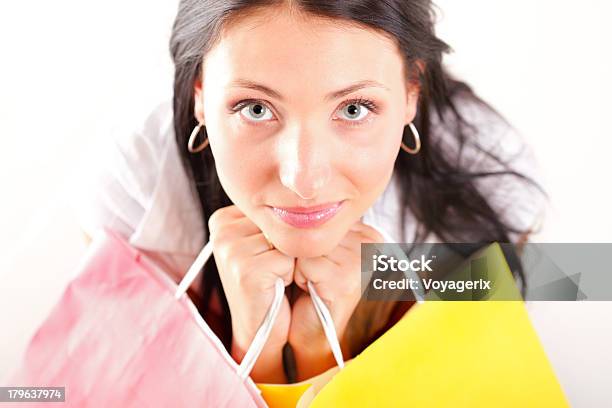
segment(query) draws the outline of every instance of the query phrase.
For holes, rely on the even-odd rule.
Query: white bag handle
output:
[[[329,345],[330,345],[332,352],[337,364],[340,368],[344,368],[344,361],[341,349],[335,328],[331,315],[325,304],[316,291],[312,282],[308,281],[307,283],[308,289],[318,316],[321,322]]]
[[[275,295],[262,323],[256,333],[254,339],[239,366],[238,373],[242,379],[247,379],[268,338],[278,314],[284,293],[284,281],[279,277],[275,283]],[[322,324],[325,335],[337,364],[340,368],[344,368],[344,360],[332,317],[327,307],[316,291],[311,281],[307,282],[308,290],[313,302],[318,317]],[[213,252],[212,243],[208,242],[201,251],[179,284],[175,293],[175,298],[179,299],[194,281]],[[392,237],[381,228],[374,226],[388,242],[393,242]],[[423,300],[423,293],[415,292],[415,297],[420,304]],[[396,250],[405,256],[398,245]]]
[[[248,376],[261,352],[267,340],[279,312],[284,292],[284,281],[279,277],[275,283],[275,294],[272,303],[265,316],[263,321],[255,335],[254,339],[241,362],[238,371],[239,376],[244,379]],[[314,288],[311,282],[308,282],[308,289],[318,316],[321,322],[327,339],[337,363],[340,368],[344,368],[344,362],[341,350],[331,315],[327,307]],[[175,298],[179,299],[186,291],[196,278],[203,267],[212,254],[212,245],[209,241],[203,248],[179,284],[175,293]]]
[[[238,374],[242,379],[246,379],[250,373],[256,361],[263,349],[278,315],[284,294],[284,281],[279,277],[275,283],[275,294],[271,305],[266,314],[262,323],[257,331],[251,344],[238,368]]]

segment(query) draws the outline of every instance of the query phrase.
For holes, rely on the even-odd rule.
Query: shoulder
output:
[[[175,254],[189,257],[199,251],[204,242],[201,214],[196,193],[182,164],[174,135],[171,101],[167,100],[151,109],[144,118],[136,119],[115,128],[111,135],[100,140],[85,155],[87,159],[81,164],[82,176],[76,181],[74,205],[82,227],[89,235],[101,227],[107,227],[122,234],[135,247],[159,253]]]
[[[135,176],[140,177],[141,181],[149,181],[145,184],[153,184],[155,179],[159,174],[163,158],[167,154],[167,150],[174,141],[173,120],[173,115],[170,101],[166,101],[154,107],[144,118],[138,117],[120,125],[113,131],[108,144],[109,149],[107,158],[111,160],[118,160],[124,170],[132,170]],[[134,171],[133,167],[137,167],[144,171]]]

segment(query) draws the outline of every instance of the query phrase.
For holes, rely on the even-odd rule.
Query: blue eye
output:
[[[356,99],[350,100],[345,103],[340,110],[342,114],[342,119],[348,121],[351,125],[355,125],[361,123],[368,118],[370,113],[378,114],[378,108],[376,104],[370,100],[363,98]]]
[[[351,103],[341,108],[341,112],[347,116],[344,117],[351,121],[359,121],[369,114],[369,109],[363,105],[359,103]]]
[[[378,106],[370,100],[363,98],[359,98],[346,101],[342,107],[335,112],[341,112],[341,114],[336,113],[336,119],[339,118],[351,125],[359,125],[370,119],[370,113],[378,114]],[[273,112],[264,101],[251,99],[241,101],[229,110],[233,113],[239,112],[245,120],[256,123],[262,123],[274,120],[275,116]]]
[[[249,120],[258,122],[272,119],[273,116],[271,111],[268,107],[261,103],[257,102],[252,102],[245,105],[240,109],[240,113],[244,116]]]

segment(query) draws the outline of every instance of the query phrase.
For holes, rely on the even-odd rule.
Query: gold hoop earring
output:
[[[205,141],[201,143],[198,147],[194,148],[193,146],[198,135],[200,131],[204,126],[204,124],[200,122],[193,130],[189,138],[188,143],[188,148],[189,152],[193,153],[197,153],[203,150],[207,147],[209,143],[208,136],[207,136]]]
[[[403,143],[403,141],[402,141],[401,145],[401,149],[410,154],[416,155],[420,150],[421,148],[421,143],[420,136],[416,128],[413,124],[414,123],[409,123],[408,126],[410,129],[413,135],[415,142],[415,147],[414,149],[410,148]]]

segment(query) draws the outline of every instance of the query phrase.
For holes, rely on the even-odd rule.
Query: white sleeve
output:
[[[85,155],[77,171],[78,175],[74,182],[73,189],[72,205],[82,229],[91,237],[101,226],[122,234],[131,245],[140,249],[160,264],[165,270],[178,276],[185,272],[204,245],[205,239],[201,209],[196,189],[183,166],[174,136],[171,104],[168,100],[153,110],[144,122],[136,126],[128,126],[126,130],[117,130],[113,135],[98,142]]]
[[[159,154],[160,146],[155,146],[143,131],[152,127],[144,126],[143,128],[130,130],[122,128],[115,129],[108,137],[97,140],[83,156],[83,160],[77,167],[77,172],[74,184],[72,202],[78,221],[85,232],[91,236],[99,228],[106,227],[121,234],[129,240],[138,228],[151,199],[158,171],[159,161],[155,159]],[[150,124],[157,112],[153,113],[144,124]]]

